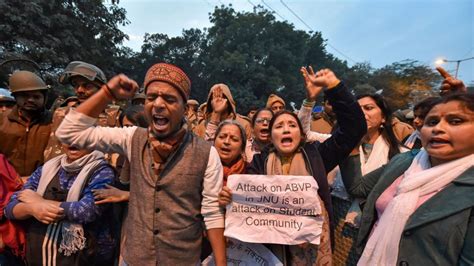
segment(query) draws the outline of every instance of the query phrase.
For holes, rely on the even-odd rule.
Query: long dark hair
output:
[[[127,108],[119,115],[119,119],[120,125],[123,125],[123,121],[125,117],[136,126],[146,128],[148,127],[148,123],[145,117],[144,112],[144,107],[141,105],[132,105]]]
[[[296,114],[288,110],[282,110],[274,114],[269,124],[270,138],[272,137],[272,129],[275,122],[278,117],[282,115],[287,114],[293,117],[297,122],[297,124],[299,128],[301,136],[301,140],[299,144],[299,147],[302,147],[304,144],[306,140],[306,137],[303,131],[303,127],[301,122]],[[270,149],[273,150],[275,149],[273,142],[270,145]]]
[[[389,159],[390,159],[397,154],[400,153],[399,147],[401,146],[400,142],[397,139],[394,132],[392,124],[392,111],[390,107],[383,97],[382,95],[376,94],[364,93],[366,94],[357,95],[357,100],[362,98],[369,97],[373,99],[376,104],[381,110],[385,120],[382,124],[383,128],[382,129],[381,134],[386,141],[389,145]]]

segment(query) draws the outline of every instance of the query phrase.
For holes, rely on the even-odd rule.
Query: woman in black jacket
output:
[[[329,102],[333,107],[339,125],[330,138],[323,142],[306,143],[301,124],[296,115],[285,110],[274,115],[270,123],[270,129],[273,148],[269,153],[256,154],[253,160],[247,169],[247,174],[280,175],[312,175],[319,185],[318,195],[323,204],[323,216],[326,217],[323,226],[323,234],[319,247],[309,246],[288,246],[277,252],[286,264],[297,264],[314,265],[331,261],[331,238],[333,225],[332,220],[332,208],[326,174],[347,157],[351,151],[355,147],[366,132],[366,126],[364,116],[358,103],[349,91],[330,69],[324,69],[314,73],[311,67],[307,69],[303,67],[301,71],[305,81],[307,96],[304,105],[313,105],[317,97],[324,88]],[[220,202],[231,202],[231,193],[226,187],[220,194]]]

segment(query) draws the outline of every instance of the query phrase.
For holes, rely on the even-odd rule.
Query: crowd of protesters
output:
[[[197,265],[212,252],[216,265],[226,265],[225,207],[232,202],[232,191],[227,185],[227,178],[234,174],[312,176],[318,185],[320,244],[283,245],[262,243],[285,265],[474,265],[474,95],[467,92],[463,83],[439,68],[444,79],[439,97],[432,97],[413,103],[412,124],[405,123],[396,117],[384,97],[376,93],[353,95],[335,73],[327,68],[315,72],[312,67],[301,67],[306,95],[297,113],[286,110],[286,102],[276,94],[269,95],[265,106],[253,107],[246,116],[240,115],[230,87],[222,83],[211,86],[206,103],[191,99],[191,81],[183,70],[169,63],[158,63],[147,69],[141,94],[138,83],[122,74],[107,79],[101,69],[89,63],[74,60],[60,74],[59,82],[74,87],[75,96],[56,102],[51,110],[46,109],[49,87],[37,74],[27,71],[15,71],[9,78],[9,89],[0,89],[0,265]],[[323,96],[323,110],[315,113],[313,109],[319,96]],[[119,101],[129,101],[126,107],[115,105]]]

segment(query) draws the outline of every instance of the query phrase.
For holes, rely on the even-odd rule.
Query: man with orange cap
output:
[[[144,84],[146,97],[145,114],[150,124],[148,129],[135,127],[121,128],[106,128],[93,126],[101,111],[114,99],[131,99],[138,88],[137,83],[122,74],[114,77],[102,86],[100,90],[84,102],[75,110],[71,110],[56,132],[57,137],[62,141],[71,145],[104,151],[120,153],[129,159],[131,171],[134,175],[130,180],[130,192],[129,211],[125,223],[125,242],[122,255],[125,263],[129,265],[194,265],[199,264],[203,229],[206,229],[218,265],[226,265],[224,230],[224,214],[217,201],[222,185],[222,167],[217,151],[210,144],[187,131],[184,116],[187,101],[190,94],[191,82],[185,73],[179,68],[170,64],[160,63],[152,66],[146,73]]]

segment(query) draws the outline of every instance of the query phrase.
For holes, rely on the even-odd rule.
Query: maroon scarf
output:
[[[224,187],[226,184],[228,176],[232,175],[233,174],[243,174],[246,168],[247,164],[247,162],[241,157],[240,159],[230,166],[227,166],[223,165],[224,181]]]
[[[155,174],[160,174],[168,158],[179,146],[183,139],[185,135],[186,131],[185,127],[180,128],[174,135],[167,138],[163,140],[159,140],[155,138],[155,137],[152,133],[151,129],[149,129],[149,141],[151,145],[152,149],[152,154],[154,163],[152,166]]]

